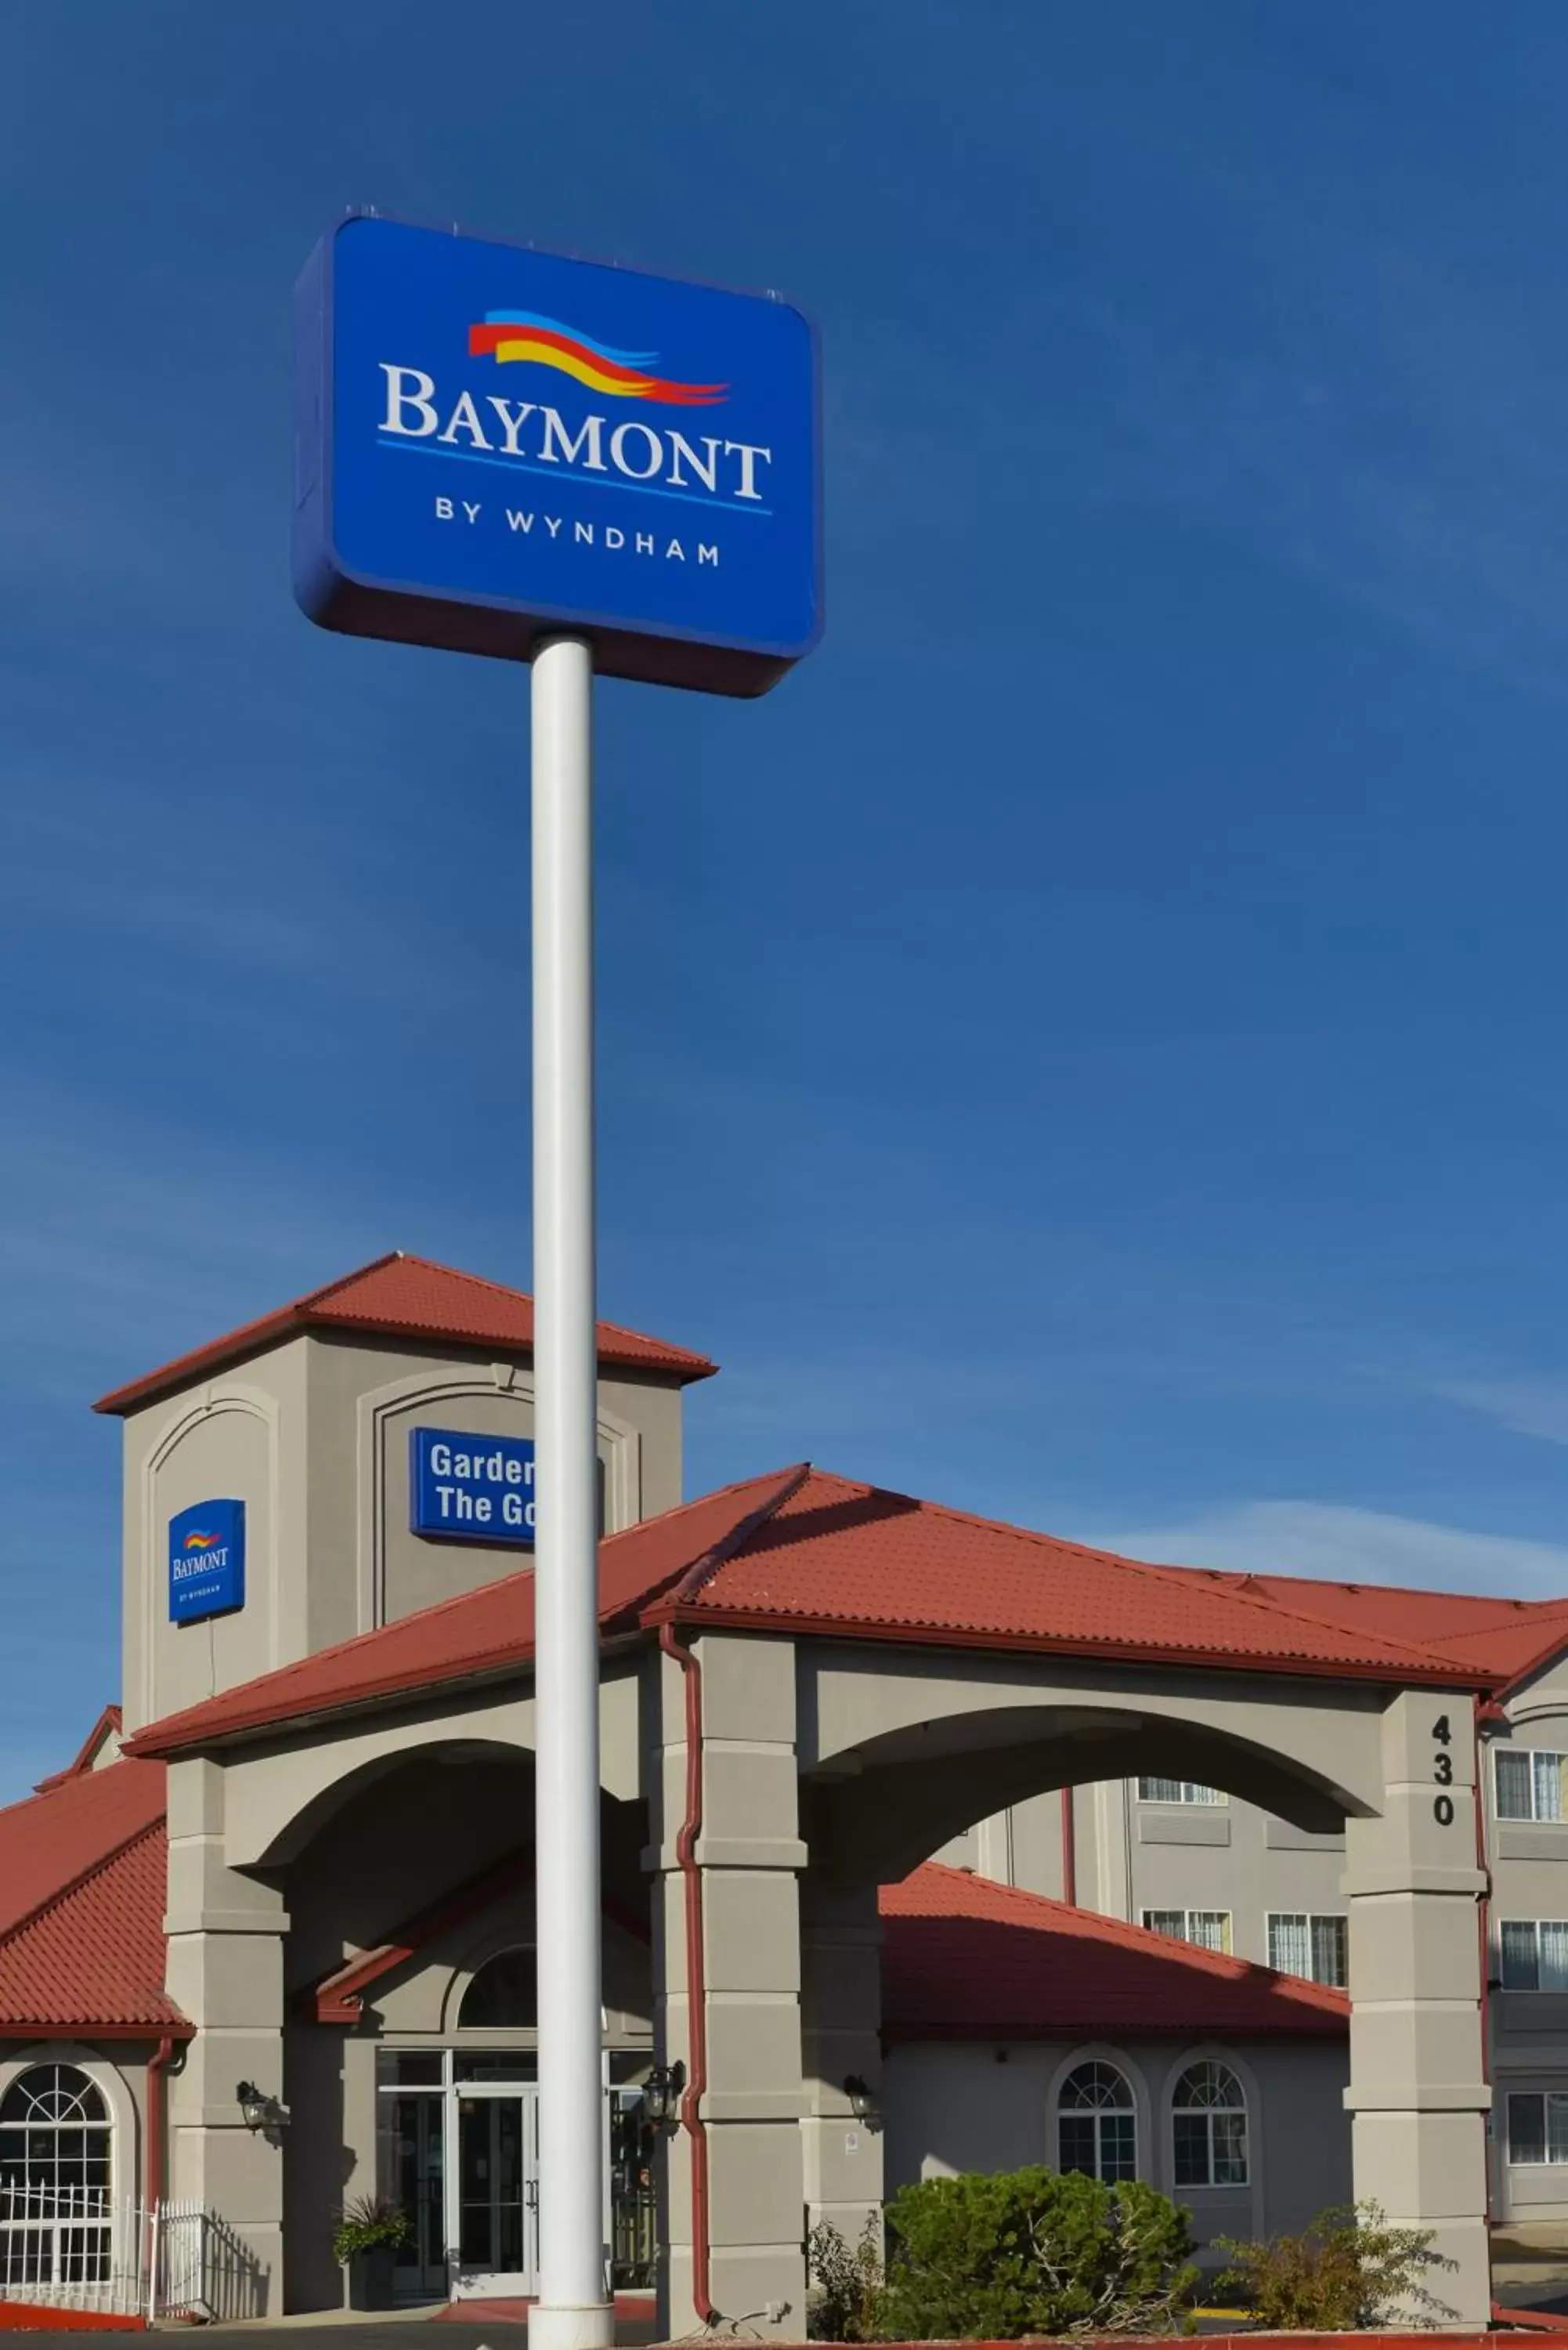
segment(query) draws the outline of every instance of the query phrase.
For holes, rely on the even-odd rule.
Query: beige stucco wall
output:
[[[40,2064],[65,2064],[78,2066],[96,2083],[108,2103],[115,2130],[113,2193],[118,2197],[140,2195],[142,2191],[146,2124],[147,2065],[158,2044],[155,2037],[145,2042],[97,2043],[71,2038],[54,2040],[0,2040],[0,2098],[19,2074]]]
[[[531,1365],[335,1333],[290,1336],[244,1363],[128,1415],[124,1433],[124,1702],[127,1731],[324,1647],[529,1565],[532,1553],[512,1547],[422,1538],[409,1532],[408,1433],[417,1424],[526,1437],[534,1432]],[[681,1498],[681,1389],[668,1378],[616,1374],[599,1381],[599,1444],[605,1524],[612,1532],[675,1505]],[[168,1623],[165,1542],[170,1515],[199,1500],[233,1496],[246,1503],[246,1605],[236,1614],[180,1627]]]
[[[1305,1830],[1236,1795],[1210,1806],[1143,1802],[1137,1779],[1099,1781],[1074,1792],[1076,1898],[1104,1915],[1140,1922],[1148,1908],[1222,1910],[1231,1918],[1231,1947],[1236,1955],[1269,1964],[1268,1917],[1271,1912],[1345,1915],[1344,1834]],[[1023,1802],[973,1825],[941,1849],[937,1857],[1034,1892],[1059,1898],[1063,1888],[1061,1801],[1056,1792]]]
[[[1171,2038],[1108,2043],[1060,2041],[895,2043],[886,2053],[882,2076],[888,2191],[923,2178],[1056,2163],[1056,2090],[1075,2065],[1096,2056],[1117,2064],[1134,2091],[1139,2176],[1190,2210],[1195,2238],[1202,2245],[1219,2234],[1250,2235],[1297,2230],[1326,2205],[1351,2199],[1351,2133],[1342,2097],[1348,2080],[1348,2043],[1264,2040],[1202,2041]],[[1231,2064],[1248,2095],[1251,2178],[1245,2188],[1178,2190],[1174,2186],[1169,2096],[1185,2065],[1207,2055]]]
[[[1503,1749],[1532,1749],[1568,1752],[1568,1665],[1555,1659],[1509,1697],[1510,1729],[1487,1738],[1482,1775],[1491,1877],[1490,1975],[1501,1985],[1501,1927],[1505,1919],[1568,1919],[1568,1823],[1503,1821],[1497,1817],[1495,1757]],[[1515,2164],[1511,2158],[1509,2096],[1520,2093],[1568,2095],[1568,1993],[1507,1991],[1494,1986],[1490,2002],[1491,2064],[1497,2101],[1490,2150],[1494,2208],[1500,2220],[1527,2224],[1568,2223],[1568,2164]]]
[[[95,2083],[103,2096],[112,2124],[110,2193],[115,2206],[115,2262],[129,2266],[134,2262],[134,2247],[122,2240],[128,2222],[125,2209],[146,2199],[148,2063],[157,2045],[156,2040],[107,2043],[63,2038],[56,2040],[0,2040],[0,2100],[18,2077],[38,2064],[63,2064],[77,2066]]]

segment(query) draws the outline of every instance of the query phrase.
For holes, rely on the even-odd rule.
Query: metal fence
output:
[[[0,2179],[0,2301],[145,2319],[183,2315],[231,2320],[261,2314],[265,2277],[255,2257],[218,2218],[193,2202],[168,2201],[148,2208],[129,2198],[112,2198],[103,2188],[40,2187]]]

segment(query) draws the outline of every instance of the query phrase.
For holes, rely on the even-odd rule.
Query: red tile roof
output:
[[[397,1251],[152,1370],[100,1398],[93,1409],[103,1413],[121,1413],[294,1333],[309,1330],[348,1330],[471,1347],[495,1347],[508,1355],[531,1352],[534,1340],[534,1300],[519,1291]],[[707,1357],[603,1320],[597,1326],[600,1366],[666,1374],[683,1384],[710,1377],[717,1367]]]
[[[1568,1600],[1530,1600],[1497,1595],[1465,1595],[1395,1586],[1339,1582],[1301,1576],[1198,1569],[1217,1586],[1246,1591],[1338,1627],[1366,1629],[1411,1642],[1501,1680],[1519,1676],[1560,1652],[1568,1642]]]
[[[156,1762],[120,1760],[95,1771],[62,1777],[37,1795],[0,1812],[0,2031],[8,2035],[69,2030],[103,2035],[153,2031],[188,2037],[192,2027],[163,1992],[166,1860],[163,1766]]]
[[[1216,1665],[1241,1669],[1484,1689],[1493,1676],[1461,1659],[1354,1627],[1345,1628],[1216,1581],[1200,1570],[1151,1567],[802,1467],[727,1488],[610,1537],[600,1546],[600,1620],[607,1636],[668,1619],[828,1636]],[[296,1662],[149,1726],[129,1743],[130,1753],[165,1754],[454,1682],[504,1677],[531,1660],[534,1642],[534,1578],[528,1569]]]
[[[1343,2037],[1348,2027],[1349,2002],[1345,1994],[931,1862],[881,1893],[883,2031],[888,2039],[1018,2039],[1042,2036],[1079,2038],[1189,2035]]]
[[[0,1942],[0,2028],[11,2034],[70,2031],[119,2033],[140,2029],[187,2038],[193,2029],[163,1990],[167,1944],[161,1924],[166,1898],[167,1847],[163,1825],[160,1819]]]
[[[130,1754],[169,1754],[235,1734],[368,1704],[412,1690],[504,1676],[532,1659],[534,1644],[534,1577],[527,1569],[293,1663],[148,1726],[127,1744]],[[633,1626],[639,1607],[670,1582],[721,1553],[774,1504],[800,1471],[789,1471],[730,1487],[609,1537],[600,1545],[600,1618],[607,1634]]]
[[[1223,1665],[1259,1670],[1485,1686],[1491,1673],[1404,1636],[1334,1622],[1291,1605],[1287,1579],[1277,1579],[1270,1595],[1197,1569],[1155,1566],[816,1471],[712,1574],[673,1590],[649,1614],[860,1637]]]
[[[164,1808],[164,1771],[159,1763],[120,1761],[99,1770],[66,1778],[56,1786],[0,1811],[0,1935],[8,1935],[37,1910],[160,1819]]]

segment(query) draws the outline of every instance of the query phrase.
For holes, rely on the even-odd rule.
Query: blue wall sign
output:
[[[169,1523],[169,1616],[173,1624],[192,1623],[244,1607],[245,1594],[245,1506],[242,1499],[209,1500],[180,1512]]]
[[[310,618],[333,629],[524,660],[541,631],[579,629],[593,639],[597,666],[607,673],[734,694],[761,693],[816,642],[821,628],[817,359],[814,328],[787,303],[355,214],[318,246],[298,287],[294,558],[296,596]]]
[[[532,1549],[535,1543],[535,1445],[532,1440],[421,1427],[410,1430],[410,1529],[415,1534]]]

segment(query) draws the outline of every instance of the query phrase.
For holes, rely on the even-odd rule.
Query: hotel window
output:
[[[1146,1929],[1180,1939],[1214,1952],[1228,1954],[1231,1951],[1231,1919],[1230,1912],[1193,1909],[1153,1908],[1144,1909],[1142,1921]]]
[[[1174,2183],[1178,2188],[1246,2186],[1249,2178],[1245,2095],[1236,2076],[1225,2064],[1205,2060],[1189,2066],[1182,2074],[1173,2094]]]
[[[1137,1781],[1138,1798],[1141,1802],[1209,1806],[1222,1805],[1228,1801],[1225,1793],[1199,1783],[1162,1777],[1144,1777]]]
[[[1559,1752],[1499,1747],[1494,1750],[1496,1808],[1499,1820],[1529,1821],[1561,1824],[1568,1820],[1568,1772],[1563,1767],[1568,1757]]]
[[[1500,1929],[1501,1988],[1510,1991],[1568,1992],[1568,1920],[1503,1920]]]
[[[20,2074],[0,2100],[0,2276],[9,2288],[101,2284],[110,2278],[112,2248],[112,2132],[109,2110],[99,2089],[84,2072],[66,2064],[47,2064]]]
[[[1306,1913],[1270,1913],[1267,1919],[1269,1966],[1276,1970],[1340,1989],[1346,1988],[1348,1974],[1348,1922],[1344,1915]]]
[[[1097,2059],[1079,2065],[1065,2078],[1058,2095],[1058,2168],[1063,2173],[1078,2172],[1109,2184],[1136,2179],[1136,2116],[1132,2091],[1118,2067]]]
[[[1568,2094],[1548,2093],[1511,2093],[1507,2100],[1508,2129],[1508,2161],[1513,2165],[1568,2165]]]

